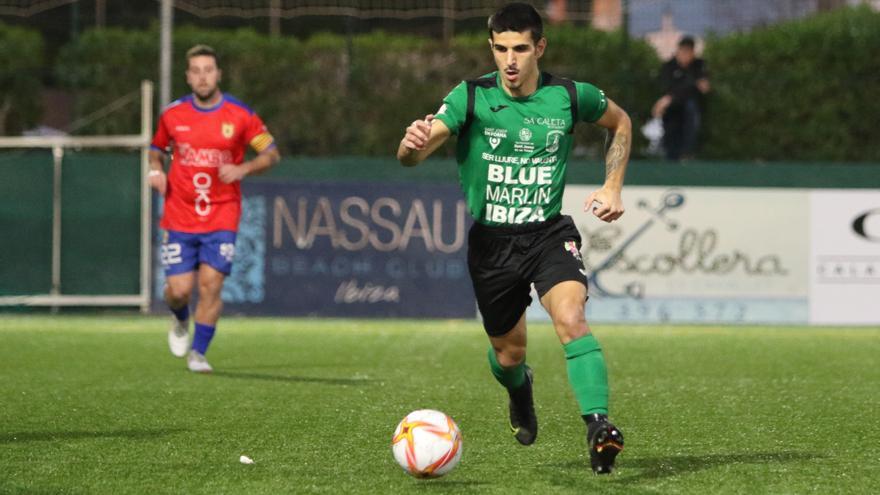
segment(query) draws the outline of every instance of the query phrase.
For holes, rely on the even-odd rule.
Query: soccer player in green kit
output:
[[[413,166],[424,160],[453,134],[458,135],[457,157],[461,187],[475,222],[468,236],[468,265],[484,327],[491,341],[488,358],[493,375],[508,390],[510,423],[515,439],[525,446],[536,441],[537,423],[532,394],[533,372],[526,363],[526,309],[531,302],[530,285],[534,284],[564,349],[569,380],[585,422],[592,470],[600,475],[610,473],[623,446],[623,433],[608,420],[608,388],[606,366],[601,348],[584,319],[588,280],[580,253],[581,238],[570,216],[560,214],[565,181],[565,170],[575,124],[583,120],[609,129],[605,184],[587,197],[584,208],[606,223],[616,220],[624,213],[621,191],[631,143],[631,121],[625,112],[593,85],[563,79],[539,71],[538,62],[547,47],[540,16],[530,4],[510,3],[489,18],[489,44],[498,70],[475,80],[462,82],[449,93],[436,115],[429,115],[409,125],[396,155],[404,166]]]

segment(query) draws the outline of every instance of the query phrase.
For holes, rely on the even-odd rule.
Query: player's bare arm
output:
[[[398,149],[397,158],[403,166],[415,166],[429,156],[448,139],[451,133],[448,128],[442,121],[435,119],[433,114],[429,114],[423,119],[414,121],[407,129]]]
[[[626,112],[608,98],[608,107],[603,115],[595,124],[608,129],[609,133],[606,143],[606,178],[602,187],[590,194],[584,205],[585,211],[592,209],[593,214],[606,222],[614,221],[623,215],[624,211],[621,195],[625,173],[629,158],[632,138],[632,123]],[[600,204],[592,208],[594,201]]]
[[[242,180],[245,176],[261,174],[267,171],[273,166],[280,161],[280,154],[274,145],[270,148],[266,149],[259,153],[252,160],[246,161],[238,165],[230,164],[221,165],[218,171],[218,176],[223,183],[230,183]]]
[[[167,177],[164,170],[164,165],[165,153],[152,149],[149,152],[149,158],[150,170],[147,178],[151,187],[155,189],[163,196],[165,195],[167,188]]]

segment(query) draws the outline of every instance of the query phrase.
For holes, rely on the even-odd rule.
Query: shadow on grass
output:
[[[691,473],[716,467],[738,464],[767,464],[797,462],[825,457],[821,454],[813,452],[783,451],[781,452],[763,452],[741,453],[694,455],[677,455],[657,457],[631,458],[632,459],[621,458],[620,466],[628,472],[632,470],[639,470],[632,477],[628,475],[613,479],[615,483],[626,484],[633,484],[673,476]]]
[[[426,491],[439,490],[445,491],[451,489],[464,489],[490,485],[492,483],[481,481],[452,480],[441,478],[442,479],[421,480],[417,486],[416,490]]]
[[[179,429],[158,429],[156,430],[125,430],[103,431],[39,431],[8,433],[0,433],[0,444],[9,443],[44,441],[63,441],[85,439],[114,438],[121,438],[133,440],[150,439],[172,434],[185,430]]]
[[[279,375],[261,373],[226,371],[215,371],[211,374],[216,377],[239,379],[272,381],[298,383],[317,383],[329,385],[363,385],[369,383],[371,380],[364,378],[331,378]]]
[[[251,363],[240,365],[223,365],[223,371],[243,371],[248,372],[253,370],[262,369],[288,370],[294,367],[298,369],[310,369],[327,368],[338,369],[345,366],[335,362],[323,363],[307,363],[286,361],[288,362],[270,363],[258,365]],[[355,364],[351,364],[351,368],[360,368]]]
[[[549,480],[551,484],[562,487],[575,487],[583,483],[585,477],[605,480],[616,485],[625,485],[635,490],[639,484],[673,476],[684,475],[723,466],[735,464],[766,464],[795,462],[823,458],[822,454],[810,452],[783,451],[781,452],[767,452],[691,455],[677,455],[635,458],[626,456],[626,451],[618,461],[618,472],[607,477],[596,476],[591,473],[588,460],[573,460],[568,462],[549,464],[544,466],[556,470],[554,477]]]

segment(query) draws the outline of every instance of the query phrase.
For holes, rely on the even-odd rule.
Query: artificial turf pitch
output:
[[[528,361],[535,371],[535,401],[541,429],[535,446],[518,446],[507,429],[506,395],[489,373],[486,357],[487,342],[477,321],[328,320],[224,318],[208,356],[216,371],[212,376],[193,375],[169,353],[165,342],[168,319],[155,317],[27,316],[4,315],[0,325],[0,493],[216,493],[244,494],[315,493],[878,493],[880,481],[880,328],[597,326],[593,329],[605,349],[612,389],[611,417],[625,433],[626,443],[615,474],[600,478],[589,472],[583,425],[568,387],[562,351],[549,325],[530,325]],[[408,411],[430,407],[450,414],[463,430],[463,461],[449,476],[435,480],[416,480],[405,475],[390,455],[390,438],[396,424]],[[239,463],[240,454],[255,459],[253,466]]]

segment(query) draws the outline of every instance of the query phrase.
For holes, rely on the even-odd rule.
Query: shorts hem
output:
[[[589,290],[589,285],[588,281],[586,277],[582,278],[578,277],[560,277],[559,279],[555,279],[547,285],[547,289],[543,291],[536,286],[535,288],[540,298],[545,295],[557,285],[563,282],[574,281],[582,283],[587,290]]]

